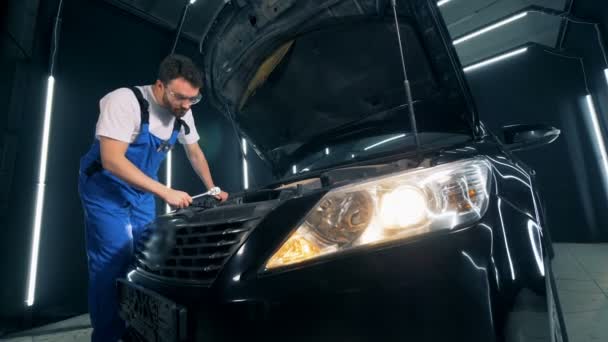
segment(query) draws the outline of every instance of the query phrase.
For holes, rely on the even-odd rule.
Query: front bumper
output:
[[[131,273],[129,281],[170,299],[187,310],[186,340],[221,341],[253,336],[281,340],[337,340],[360,341],[372,340],[457,341],[497,341],[509,310],[504,300],[496,300],[498,293],[496,269],[491,257],[492,236],[490,230],[477,226],[456,231],[427,236],[391,245],[379,246],[319,261],[302,267],[264,274],[243,270],[235,276],[239,259],[232,260],[212,286],[201,286],[166,284],[137,271]]]

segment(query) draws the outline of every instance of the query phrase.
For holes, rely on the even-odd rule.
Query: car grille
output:
[[[135,256],[135,264],[140,270],[165,279],[183,282],[204,283],[210,283],[214,281],[226,262],[238,249],[245,240],[248,234],[259,222],[259,218],[254,217],[240,220],[218,220],[214,222],[194,223],[188,223],[183,220],[175,220],[164,228],[158,227],[155,232],[144,238],[138,245]],[[166,251],[162,254],[150,247],[150,241],[154,239],[156,234],[156,239],[168,241]]]

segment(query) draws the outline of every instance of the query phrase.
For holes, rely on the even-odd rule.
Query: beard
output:
[[[164,107],[170,111],[175,117],[180,118],[181,118],[187,113],[188,109],[185,109],[180,106],[172,104],[168,97],[166,93],[163,93],[163,97]]]

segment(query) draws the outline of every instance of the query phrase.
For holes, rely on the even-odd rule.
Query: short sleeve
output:
[[[100,113],[96,128],[96,137],[103,136],[129,143],[131,142],[135,132],[139,130],[140,120],[141,122],[139,105],[135,96],[129,88],[121,88],[109,93],[100,100]]]
[[[190,109],[183,118],[184,122],[189,126],[190,130],[189,134],[185,135],[185,129],[186,128],[182,127],[178,136],[178,139],[181,144],[192,144],[197,142],[200,138],[198,134],[192,113]]]

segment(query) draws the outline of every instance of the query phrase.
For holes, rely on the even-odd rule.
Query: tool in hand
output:
[[[221,193],[221,189],[218,187],[214,187],[212,188],[206,192],[192,197],[193,200],[204,196],[216,196],[220,194]]]

